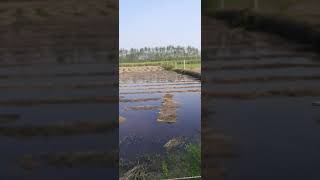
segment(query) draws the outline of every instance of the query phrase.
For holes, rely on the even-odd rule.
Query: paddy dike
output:
[[[184,137],[188,142],[199,143],[200,136],[201,112],[201,84],[198,79],[171,71],[167,71],[160,67],[156,66],[150,66],[144,67],[140,66],[138,67],[120,67],[119,79],[120,95],[120,105],[119,103],[120,116],[126,121],[122,121],[119,128],[120,136],[120,177],[125,176],[139,164],[144,166],[144,173],[153,177],[162,173],[161,170],[161,162],[166,154],[166,149],[164,145],[170,140],[179,137]]]
[[[318,76],[320,60],[318,54],[310,51],[303,51],[307,45],[296,44],[268,33],[248,31],[242,28],[235,28],[213,18],[203,17],[203,39],[202,62],[203,71],[202,76],[202,97],[203,112],[202,125],[203,149],[207,152],[203,157],[203,178],[208,179],[226,179],[230,180],[245,179],[258,179],[262,180],[283,178],[288,179],[316,179],[320,176],[316,174],[318,166],[320,145],[317,140],[320,134],[318,120],[320,116],[320,110],[312,103],[319,101],[320,96],[319,91],[320,85]]]

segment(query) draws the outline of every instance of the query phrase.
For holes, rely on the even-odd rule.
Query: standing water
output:
[[[119,119],[120,125],[119,129],[120,149],[120,175],[126,176],[140,164],[146,166],[145,170],[148,177],[155,177],[163,176],[165,157],[181,151],[178,149],[185,149],[191,144],[196,144],[200,147],[201,105],[201,85],[200,81],[191,77],[164,70],[159,67],[134,67],[126,68],[124,67],[120,69],[120,100],[119,109],[120,115]]]

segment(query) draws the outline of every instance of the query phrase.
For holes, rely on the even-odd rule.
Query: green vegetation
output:
[[[122,63],[135,63],[148,62],[169,61],[190,60],[200,59],[201,55],[200,54],[200,50],[196,48],[190,46],[186,47],[178,46],[169,46],[165,47],[156,47],[152,48],[148,47],[137,49],[132,48],[129,50],[124,49],[120,49],[119,54],[119,62]]]
[[[171,69],[177,68],[178,69],[183,69],[184,67],[184,62],[185,64],[186,69],[199,68],[201,68],[201,60],[199,59],[192,59],[190,60],[175,60],[159,61],[161,60],[155,61],[144,61],[124,63],[120,63],[119,66],[122,67],[142,66],[159,66],[168,67],[172,67]]]
[[[200,176],[201,174],[201,146],[197,144],[190,144],[192,143],[185,145],[185,149],[182,150],[172,154],[167,154],[162,163],[162,173],[165,179],[166,178],[172,178],[192,176]]]

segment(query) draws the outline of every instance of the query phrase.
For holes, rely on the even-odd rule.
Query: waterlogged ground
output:
[[[202,120],[204,125],[202,129],[204,138],[203,148],[206,156],[204,159],[205,179],[219,179],[236,180],[240,179],[253,180],[286,179],[295,180],[306,179],[315,180],[320,178],[318,171],[320,164],[320,144],[318,140],[320,133],[319,125],[320,108],[311,104],[316,101],[320,101],[320,79],[319,75],[320,65],[319,56],[313,53],[302,51],[303,46],[294,44],[274,36],[253,32],[249,32],[239,28],[235,29],[227,27],[222,23],[205,17],[203,23],[205,27],[203,42],[207,48],[203,50],[204,58],[202,65],[204,72],[202,77],[204,81],[202,85],[203,95],[203,109],[206,113]],[[217,173],[211,169],[221,169]]]
[[[0,144],[1,148],[0,179],[16,180],[21,179],[75,179],[84,180],[89,178],[100,179],[107,176],[113,178],[117,178],[117,154],[118,142],[117,103],[117,93],[112,94],[111,90],[115,81],[116,74],[109,69],[107,64],[83,64],[79,63],[67,64],[50,63],[46,64],[28,64],[22,65],[16,62],[9,64],[0,64],[0,89]],[[108,76],[103,73],[114,74],[114,76]],[[102,73],[100,76],[94,73]],[[109,109],[112,113],[105,110]],[[96,75],[87,75],[93,73]]]
[[[184,148],[188,143],[199,144],[200,139],[201,95],[200,96],[201,86],[200,81],[196,79],[170,71],[166,71],[158,67],[141,67],[139,68],[120,68],[120,102],[119,106],[120,114],[120,125],[119,129],[120,149],[120,173],[122,176],[130,170],[140,164],[147,166],[146,173],[161,174],[163,169],[161,165],[163,158],[171,153],[176,153],[175,148]],[[172,145],[164,145],[171,140]],[[156,163],[154,160],[160,160]]]

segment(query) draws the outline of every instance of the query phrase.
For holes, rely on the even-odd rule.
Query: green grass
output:
[[[200,176],[201,174],[201,146],[198,144],[191,144],[191,143],[186,145],[184,150],[171,154],[168,153],[167,155],[162,162],[162,172],[163,178],[168,178],[187,177]]]
[[[170,60],[168,61],[149,61],[137,62],[123,63],[119,63],[119,66],[122,67],[126,67],[143,66],[173,66],[173,68],[183,68],[183,65],[184,61],[176,61]],[[201,66],[201,60],[196,59],[194,60],[186,60],[186,68],[200,68]]]

